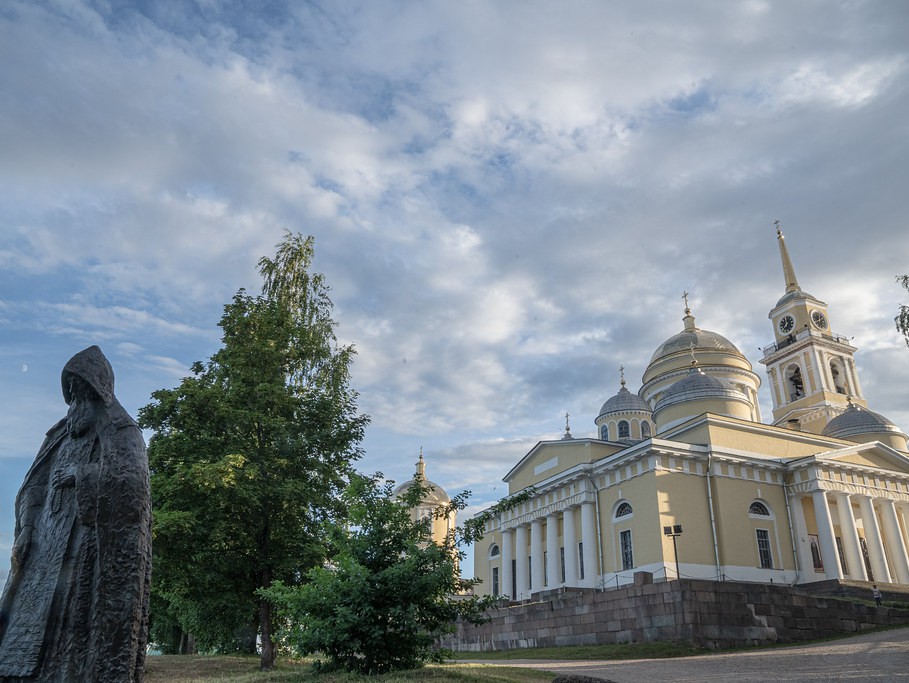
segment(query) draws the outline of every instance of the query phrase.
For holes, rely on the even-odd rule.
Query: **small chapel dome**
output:
[[[598,428],[599,437],[603,440],[626,443],[632,443],[651,438],[653,433],[652,412],[648,403],[638,395],[629,391],[625,386],[624,371],[624,366],[622,370],[620,390],[603,404],[595,421]]]
[[[907,435],[903,432],[887,418],[873,411],[855,404],[850,401],[845,411],[828,422],[822,431],[822,435],[862,443],[873,441],[880,441],[905,452],[907,445]]]
[[[414,479],[409,480],[397,486],[393,493],[394,497],[401,497],[413,486],[416,478],[420,476],[424,487],[432,489],[423,496],[423,502],[427,504],[446,504],[450,502],[450,498],[444,490],[437,484],[425,478],[425,462],[421,451],[419,460],[417,464]]]
[[[644,411],[650,414],[651,410],[649,404],[638,395],[629,391],[623,383],[618,393],[613,396],[606,401],[601,408],[598,415],[600,417],[616,413],[631,411]]]
[[[405,495],[414,486],[416,481],[420,480],[429,490],[423,492],[419,502],[416,506],[411,508],[411,517],[413,521],[427,520],[429,527],[429,539],[441,546],[450,540],[452,531],[456,524],[456,510],[452,509],[445,511],[451,500],[444,490],[436,484],[425,478],[425,463],[421,449],[420,457],[417,463],[414,478],[399,485],[392,494],[399,498]]]

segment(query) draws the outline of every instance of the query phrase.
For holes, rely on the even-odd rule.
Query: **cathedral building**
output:
[[[533,498],[488,522],[485,538],[474,547],[475,576],[483,580],[476,592],[525,599],[561,587],[609,588],[631,583],[635,572],[651,572],[656,580],[682,578],[796,584],[832,579],[909,584],[909,456],[906,433],[886,418],[870,409],[861,389],[850,340],[835,333],[824,302],[801,289],[781,232],[776,230],[786,289],[768,314],[775,334],[759,362],[766,367],[774,409],[770,425],[761,421],[757,393],[762,380],[743,353],[724,335],[700,328],[686,301],[682,330],[658,346],[644,372],[638,393],[628,390],[623,374],[619,392],[606,401],[595,419],[598,438],[571,438],[539,442],[504,476],[510,495],[533,487]]]

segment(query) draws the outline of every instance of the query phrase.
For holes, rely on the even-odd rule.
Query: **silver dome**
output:
[[[846,410],[828,423],[822,431],[822,435],[837,438],[845,438],[862,434],[891,432],[890,433],[902,434],[901,430],[885,417],[875,412],[851,403]]]
[[[674,404],[688,401],[714,397],[740,400],[744,399],[744,395],[717,378],[706,374],[699,368],[695,366],[690,369],[686,377],[672,385],[663,395],[656,404],[654,411],[656,412]]]
[[[609,414],[633,411],[643,411],[651,413],[650,405],[636,394],[631,392],[623,385],[617,394],[607,400],[602,406],[599,412],[599,417]]]

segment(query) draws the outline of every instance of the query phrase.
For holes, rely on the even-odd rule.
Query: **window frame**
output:
[[[631,426],[629,420],[620,420],[617,424],[617,439],[623,439],[631,438]]]
[[[622,571],[626,571],[634,568],[633,538],[631,529],[627,529],[619,532],[619,543],[620,557],[622,564]]]
[[[772,547],[770,530],[763,528],[756,528],[755,533],[758,554],[759,566],[762,569],[774,569]]]

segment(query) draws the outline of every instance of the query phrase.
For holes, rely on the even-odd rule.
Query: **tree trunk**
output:
[[[272,610],[271,605],[266,598],[261,598],[259,609],[260,619],[261,649],[260,670],[270,670],[273,668],[275,659],[275,650],[273,641],[272,626]],[[261,587],[268,589],[271,585],[271,571],[268,567],[262,570],[262,579],[260,583]]]

